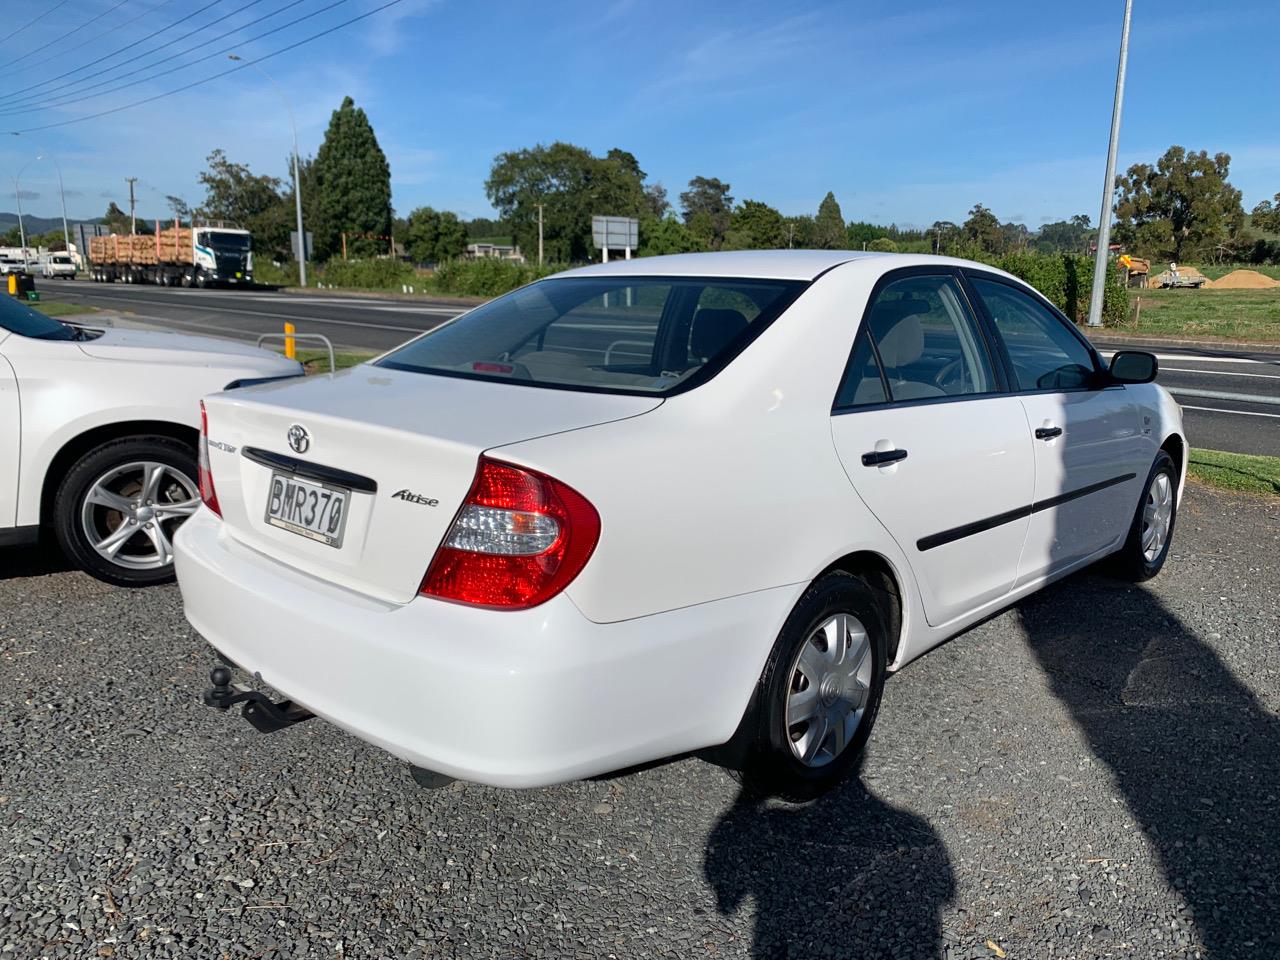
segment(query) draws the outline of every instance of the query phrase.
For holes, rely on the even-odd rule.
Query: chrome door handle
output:
[[[1043,440],[1051,440],[1063,434],[1063,429],[1060,427],[1040,427],[1035,429],[1034,433],[1036,439]]]
[[[907,458],[908,452],[904,449],[895,449],[884,451],[874,451],[862,454],[861,460],[864,466],[882,466],[898,462]]]

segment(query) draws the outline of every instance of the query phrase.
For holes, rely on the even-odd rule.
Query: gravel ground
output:
[[[211,657],[184,625],[175,588],[126,593],[62,569],[56,558],[0,550],[0,958],[169,957],[177,958],[644,957],[1246,958],[1280,956],[1275,910],[1280,900],[1280,644],[1280,504],[1192,488],[1187,495],[1169,567],[1155,582],[1134,588],[1087,573],[1054,587],[956,639],[892,678],[860,782],[806,808],[747,801],[727,772],[692,758],[606,779],[520,793],[459,784],[435,793],[416,788],[398,763],[316,720],[268,738],[198,702]]]

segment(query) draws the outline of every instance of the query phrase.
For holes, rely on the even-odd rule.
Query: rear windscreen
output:
[[[803,281],[668,277],[551,278],[531,285],[478,308],[430,332],[378,361],[379,365],[408,371],[612,392],[664,394],[696,384],[723,367],[790,304],[806,285]]]

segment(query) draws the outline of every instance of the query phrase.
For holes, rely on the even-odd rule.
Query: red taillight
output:
[[[599,540],[600,522],[596,509],[578,492],[545,474],[482,457],[472,487],[428,570],[420,593],[472,605],[518,610],[538,606],[564,589],[584,567]]]
[[[203,399],[200,403],[201,425],[201,431],[198,450],[198,483],[201,499],[208,508],[220,517],[222,516],[211,471],[208,444],[208,432],[207,415]]]

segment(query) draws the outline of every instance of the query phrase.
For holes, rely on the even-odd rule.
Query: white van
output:
[[[71,254],[64,252],[42,254],[39,258],[39,275],[45,278],[53,278],[57,277],[74,279],[76,272],[76,265]]]

